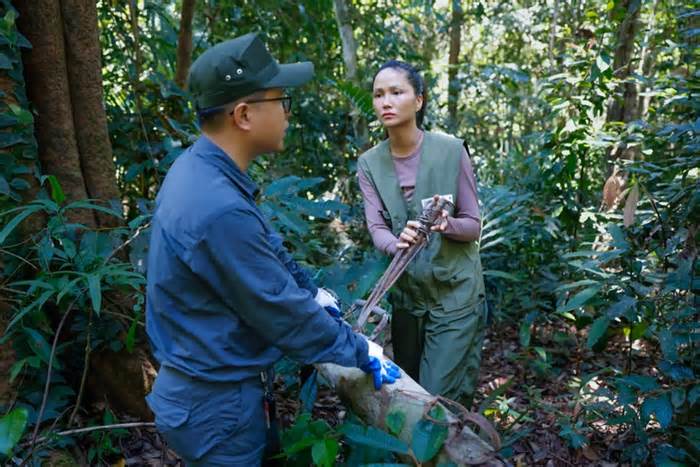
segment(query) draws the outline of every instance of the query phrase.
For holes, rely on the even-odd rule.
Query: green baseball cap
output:
[[[260,90],[275,88],[283,88],[299,86],[309,81],[314,75],[314,65],[310,62],[300,62],[288,64],[279,64],[270,54],[255,32],[217,44],[201,54],[190,67],[188,79],[188,86],[197,110],[203,110],[221,106]]]

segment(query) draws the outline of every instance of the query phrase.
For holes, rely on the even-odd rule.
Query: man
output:
[[[387,369],[392,363],[382,360],[381,349],[353,331],[346,323],[323,310],[324,306],[337,315],[337,305],[327,292],[318,290],[306,272],[296,264],[255,204],[257,188],[245,171],[259,154],[283,150],[291,99],[283,93],[283,88],[302,85],[313,77],[313,65],[308,62],[278,65],[255,34],[249,34],[217,45],[204,52],[190,67],[189,84],[204,134],[173,164],[158,194],[152,226],[147,283],[147,331],[154,354],[161,365],[154,387],[147,400],[156,417],[156,426],[168,443],[189,465],[260,465],[270,414],[263,411],[264,388],[260,376],[285,354],[304,363],[329,362],[363,369],[374,377],[375,387],[393,380]]]

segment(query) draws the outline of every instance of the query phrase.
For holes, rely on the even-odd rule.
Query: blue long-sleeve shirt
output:
[[[361,366],[368,362],[367,342],[346,324],[333,319],[313,299],[317,289],[307,272],[294,261],[254,202],[258,187],[223,151],[204,135],[171,166],[157,197],[150,242],[147,278],[146,329],[154,355],[161,364],[206,381],[231,382],[257,376],[261,370],[273,364],[284,354],[303,363],[330,362],[346,366]]]

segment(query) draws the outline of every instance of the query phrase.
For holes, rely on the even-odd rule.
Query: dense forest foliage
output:
[[[398,58],[420,67],[430,88],[425,128],[454,134],[468,142],[479,185],[482,220],[481,247],[490,316],[479,394],[474,408],[492,421],[501,438],[500,457],[511,465],[700,465],[700,270],[697,248],[700,213],[700,10],[695,2],[679,0],[466,0],[332,1],[128,0],[39,0],[28,2],[0,0],[0,360],[0,453],[12,465],[97,465],[125,462],[147,426],[69,433],[80,428],[146,420],[144,379],[153,372],[143,329],[145,273],[150,221],[156,192],[171,163],[197,138],[198,130],[184,81],[191,59],[213,44],[248,32],[259,31],[279,61],[311,60],[317,72],[311,84],[292,91],[294,105],[284,153],[259,158],[249,171],[262,188],[259,203],[299,262],[313,269],[317,282],[336,291],[346,306],[367,294],[388,262],[374,249],[366,229],[356,175],[357,155],[384,137],[372,109],[370,90],[374,73],[386,60]],[[387,463],[408,450],[387,429],[365,428],[313,377],[300,384],[297,365],[285,360],[280,364],[285,456],[289,465]],[[413,459],[429,460],[441,430],[427,430],[426,446],[410,445]]]

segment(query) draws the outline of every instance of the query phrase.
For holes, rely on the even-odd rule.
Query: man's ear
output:
[[[250,115],[250,107],[247,103],[243,102],[236,105],[231,113],[231,116],[233,120],[233,124],[243,130],[250,130],[251,126]]]

